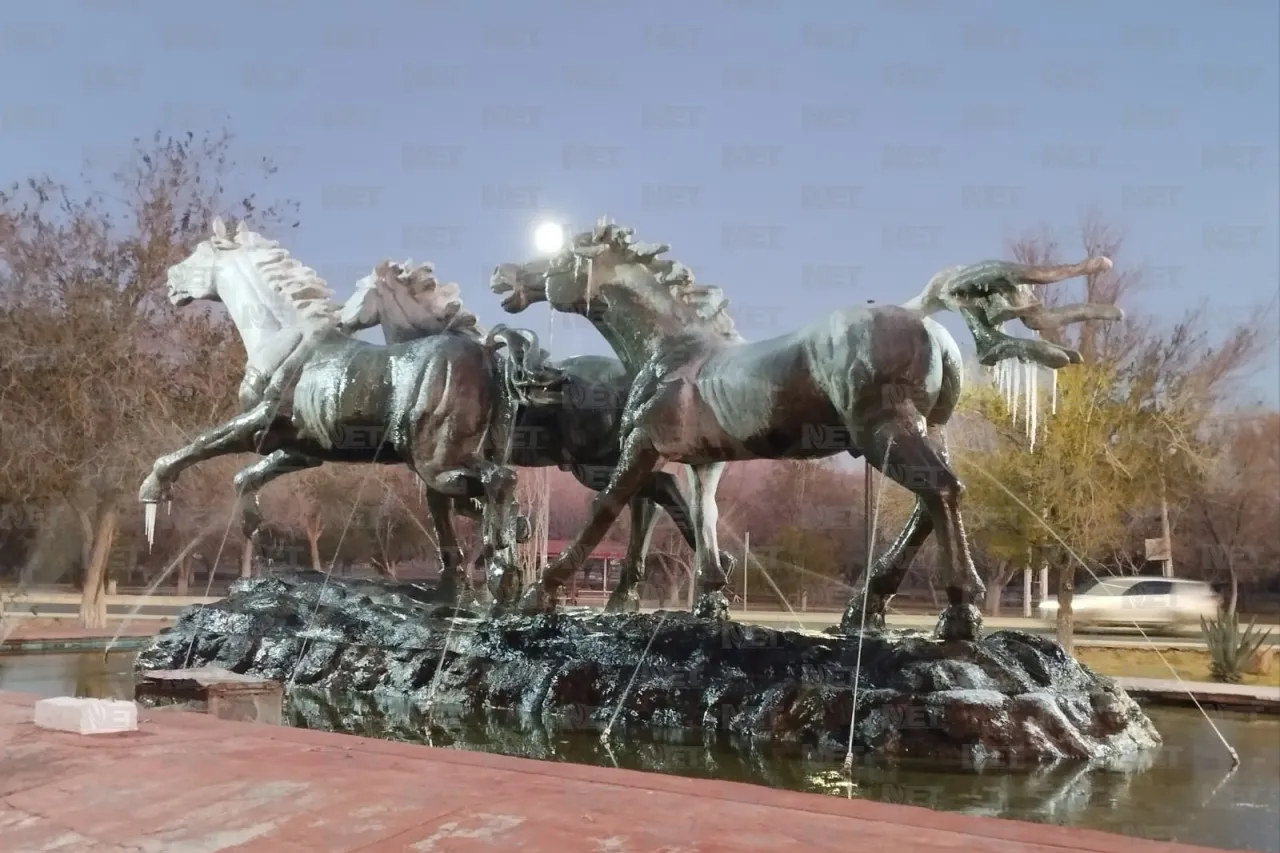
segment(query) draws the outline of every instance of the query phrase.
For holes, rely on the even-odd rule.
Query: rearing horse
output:
[[[339,319],[326,284],[276,243],[241,226],[230,236],[222,219],[214,219],[212,236],[196,246],[190,257],[168,269],[169,300],[179,307],[198,299],[223,302],[243,339],[248,357],[239,415],[197,437],[190,445],[157,459],[138,496],[147,507],[149,536],[157,503],[165,499],[179,472],[200,461],[229,453],[282,454],[304,468],[323,461],[405,463],[434,491],[461,497],[483,497],[491,512],[486,527],[486,547],[494,557],[512,545],[515,473],[491,459],[506,448],[516,406],[555,397],[560,375],[542,364],[534,333],[497,327],[483,342],[458,335],[441,335],[395,346],[378,346],[349,337],[337,328]],[[442,578],[443,586],[461,585],[457,576]],[[498,349],[506,345],[512,357],[499,358]]]
[[[463,306],[458,285],[438,282],[431,264],[394,263],[387,261],[377,264],[370,273],[357,281],[352,295],[344,304],[333,303],[338,329],[346,335],[381,323],[387,345],[406,344],[428,336],[457,334],[479,343],[485,336],[477,329],[475,316]],[[308,457],[296,450],[280,450],[272,452],[234,475],[233,486],[240,499],[242,532],[248,541],[256,543],[263,523],[257,495],[267,484],[280,477],[323,464],[323,460]],[[470,496],[441,494],[419,481],[438,544],[441,577],[454,577],[460,570],[463,560],[450,510],[474,520],[483,520],[484,501]],[[371,452],[369,461],[396,462],[395,458],[374,459]],[[517,530],[526,524],[520,518]]]

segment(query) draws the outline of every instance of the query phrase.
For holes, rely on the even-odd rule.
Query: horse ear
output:
[[[227,239],[228,235],[226,225],[223,219],[219,216],[215,216],[212,222],[212,226],[213,236],[220,239]]]

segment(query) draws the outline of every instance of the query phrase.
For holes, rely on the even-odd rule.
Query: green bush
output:
[[[1210,668],[1211,676],[1215,681],[1234,684],[1240,682],[1244,669],[1270,636],[1270,629],[1259,631],[1254,617],[1242,631],[1235,613],[1221,613],[1214,620],[1200,619],[1203,637],[1211,660]]]

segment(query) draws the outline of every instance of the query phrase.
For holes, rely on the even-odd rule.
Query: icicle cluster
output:
[[[1032,453],[1041,430],[1040,417],[1039,365],[1018,359],[1000,361],[991,370],[991,378],[1001,393],[1010,412],[1015,426],[1019,424],[1020,418],[1030,445]],[[1050,415],[1056,414],[1057,390],[1057,372],[1051,370]]]

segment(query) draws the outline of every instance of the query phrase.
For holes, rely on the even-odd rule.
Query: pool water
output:
[[[1209,724],[1198,711],[1152,707],[1147,712],[1165,739],[1164,748],[1127,766],[1099,769],[1072,764],[1026,772],[963,770],[899,763],[856,762],[852,785],[840,768],[844,755],[823,754],[802,748],[755,745],[700,731],[614,730],[608,746],[601,743],[599,728],[559,726],[505,711],[465,716],[438,709],[431,712],[397,699],[362,695],[338,697],[307,690],[290,692],[285,712],[291,725],[444,747],[749,783],[834,796],[866,798],[971,814],[1087,827],[1128,835],[1224,848],[1280,853],[1280,719],[1216,713],[1213,722],[1241,756],[1241,766],[1232,772],[1229,756]],[[0,655],[0,689],[38,694],[132,698],[132,653]]]

